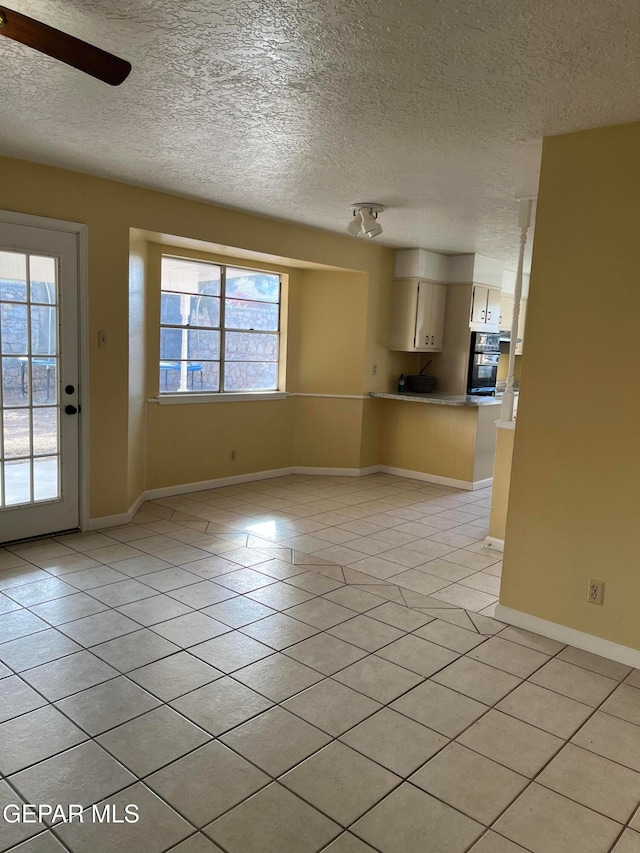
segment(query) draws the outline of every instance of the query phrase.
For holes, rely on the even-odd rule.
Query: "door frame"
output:
[[[82,408],[82,415],[78,424],[78,459],[79,471],[78,496],[79,528],[84,530],[90,517],[89,494],[89,479],[90,475],[89,456],[89,410],[88,331],[88,228],[86,224],[5,210],[0,210],[0,222],[12,225],[25,226],[47,230],[76,234],[77,248],[78,301],[77,306],[78,330],[78,367],[79,389],[78,401]]]

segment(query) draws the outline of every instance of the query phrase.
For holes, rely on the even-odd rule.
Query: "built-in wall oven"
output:
[[[499,341],[500,335],[497,333],[471,332],[471,338],[467,388],[467,394],[474,395],[495,395],[498,365],[500,353]]]

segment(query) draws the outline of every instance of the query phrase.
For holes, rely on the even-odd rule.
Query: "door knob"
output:
[[[65,406],[65,413],[69,415],[73,415],[77,414],[78,410],[74,405],[68,404],[70,405]]]

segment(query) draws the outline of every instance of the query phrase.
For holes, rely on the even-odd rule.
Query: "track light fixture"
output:
[[[353,236],[365,236],[372,238],[381,234],[383,230],[377,221],[378,214],[384,211],[384,206],[380,204],[366,202],[364,203],[356,203],[351,205],[353,217],[350,221],[347,227],[347,231]]]

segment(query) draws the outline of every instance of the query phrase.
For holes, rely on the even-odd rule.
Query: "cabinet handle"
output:
[[[487,318],[487,320],[490,320],[492,311],[488,311]]]
[[[425,345],[426,347],[429,343],[429,338],[428,334],[425,338]]]
[[[434,345],[434,336],[432,336],[431,339],[431,344]]]
[[[481,318],[484,319],[485,317],[486,311],[484,310],[482,311],[481,312]]]

